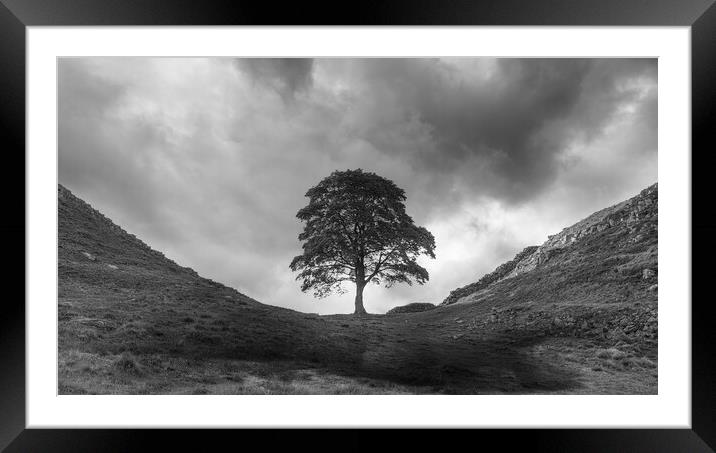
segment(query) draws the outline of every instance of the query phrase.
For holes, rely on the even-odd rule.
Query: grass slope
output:
[[[153,250],[60,186],[58,190],[59,212],[58,288],[59,356],[59,394],[191,394],[470,393],[656,393],[656,311],[656,295],[638,275],[642,268],[633,263],[643,248],[613,250],[603,242],[620,238],[615,228],[606,235],[576,243],[580,252],[569,251],[553,257],[555,266],[547,266],[489,285],[490,294],[478,300],[438,307],[430,311],[356,317],[348,315],[320,316],[264,305],[228,287],[203,278]]]

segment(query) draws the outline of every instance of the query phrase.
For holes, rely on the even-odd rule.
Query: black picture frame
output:
[[[0,0],[0,123],[6,172],[2,180],[4,210],[0,226],[4,244],[3,286],[14,290],[3,300],[0,322],[0,447],[13,452],[46,451],[120,451],[149,449],[156,441],[183,449],[216,450],[224,441],[239,447],[260,441],[265,448],[306,446],[315,449],[359,450],[376,448],[373,433],[366,430],[332,430],[329,437],[310,431],[292,431],[271,436],[264,431],[202,430],[53,430],[25,429],[25,284],[25,242],[26,238],[25,205],[25,33],[28,26],[195,25],[425,25],[458,26],[470,25],[589,26],[691,26],[692,103],[692,245],[692,291],[692,429],[612,429],[488,430],[464,430],[446,435],[429,430],[380,433],[390,440],[397,440],[405,447],[411,444],[427,448],[446,448],[443,436],[470,446],[489,445],[494,440],[503,448],[517,447],[553,451],[707,452],[716,450],[716,345],[709,288],[711,252],[716,250],[716,218],[709,209],[713,183],[708,179],[716,143],[710,132],[716,122],[716,7],[713,0],[542,0],[538,1],[508,0],[485,2],[462,0],[412,0],[340,4],[336,2],[288,2],[284,5],[256,1],[236,0],[194,2],[187,0]],[[690,301],[667,301],[663,303],[686,303]]]

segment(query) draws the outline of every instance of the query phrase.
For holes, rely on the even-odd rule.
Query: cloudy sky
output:
[[[304,192],[333,171],[360,168],[388,177],[407,192],[407,212],[436,236],[436,259],[421,262],[430,271],[430,282],[423,286],[367,287],[364,296],[367,311],[380,313],[407,302],[440,302],[455,288],[474,281],[527,246],[540,244],[550,235],[597,210],[630,197],[657,180],[657,64],[655,59],[312,59],[140,58],[76,58],[59,60],[59,182],[132,233],[178,262],[263,302],[308,312],[348,313],[353,311],[353,292],[320,300],[302,292],[288,265],[301,249],[297,237],[302,227],[294,214],[308,202]]]

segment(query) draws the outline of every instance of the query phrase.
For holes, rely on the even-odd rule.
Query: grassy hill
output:
[[[60,185],[58,189],[59,238],[58,251],[59,393],[222,394],[259,393],[657,393],[656,271],[656,185],[635,198],[599,213],[551,238],[545,245],[529,251],[491,277],[453,293],[444,304],[428,311],[355,317],[348,315],[319,316],[261,304],[249,297],[176,264],[125,231]]]

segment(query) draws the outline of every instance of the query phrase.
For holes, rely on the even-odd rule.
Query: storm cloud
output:
[[[312,81],[313,60],[300,58],[274,58],[270,59],[262,58],[246,58],[234,60],[234,63],[239,70],[245,72],[252,80],[256,84],[260,84],[278,91],[286,98],[292,97],[297,92],[310,88]]]
[[[252,59],[196,58],[75,58],[59,60],[58,180],[128,230],[173,259],[264,302],[312,312],[351,312],[351,294],[318,301],[301,292],[287,265],[300,250],[296,212],[306,204],[305,192],[335,169],[362,168],[390,178],[406,191],[408,213],[437,237],[436,259],[423,262],[432,275],[427,285],[366,289],[366,308],[377,313],[407,302],[439,302],[454,288],[472,282],[518,252],[599,209],[633,195],[657,179],[657,64],[655,59]]]

